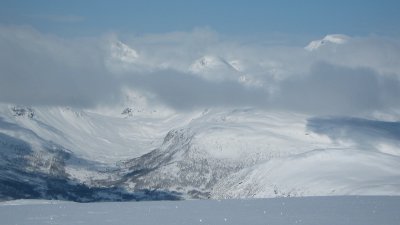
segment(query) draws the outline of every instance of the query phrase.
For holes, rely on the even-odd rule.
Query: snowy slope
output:
[[[27,198],[49,198],[66,199],[80,201],[131,199],[141,198],[146,199],[147,194],[141,191],[136,193],[124,193],[125,190],[110,185],[94,186],[93,180],[108,179],[110,182],[120,177],[115,177],[113,171],[117,168],[116,164],[120,160],[139,156],[151,150],[160,144],[164,135],[164,129],[169,130],[171,125],[176,125],[176,121],[170,117],[166,118],[150,115],[151,121],[144,118],[127,118],[119,112],[114,117],[91,112],[62,107],[29,107],[6,105],[1,105],[0,130],[0,175],[0,199]],[[149,193],[149,198],[165,198],[172,199],[167,195],[158,197],[158,192]]]
[[[125,177],[124,184],[133,190],[154,187],[163,190],[171,190],[183,193],[191,197],[226,198],[293,196],[334,195],[396,195],[400,193],[399,172],[399,158],[397,152],[388,153],[387,148],[396,149],[400,143],[395,141],[399,124],[395,123],[379,122],[371,120],[333,118],[329,119],[308,119],[303,115],[261,111],[248,109],[231,111],[214,109],[205,111],[183,128],[169,132],[165,138],[161,147],[139,158],[126,162],[123,174],[131,174]],[[330,133],[345,134],[346,137],[332,137]],[[350,137],[362,137],[355,139]]]
[[[90,160],[112,164],[119,160],[136,157],[145,153],[160,145],[164,135],[178,123],[174,118],[169,117],[149,115],[150,119],[146,119],[147,116],[136,115],[130,118],[123,114],[123,108],[115,112],[113,116],[100,114],[95,112],[74,109],[69,107],[40,107],[30,108],[33,113],[32,119],[28,116],[16,116],[12,109],[15,106],[7,105],[2,105],[2,119],[8,122],[26,129],[45,140],[51,141],[58,144],[71,151],[78,156]],[[21,137],[28,142],[34,141],[26,137]],[[29,107],[17,107],[24,109]],[[7,131],[0,127],[6,133]]]
[[[259,198],[279,196],[313,196],[342,195],[397,195],[400,191],[400,170],[399,157],[375,152],[350,149],[326,149],[322,150],[317,150],[298,155],[271,160],[253,167],[245,169],[219,182],[214,189],[213,196],[217,198],[247,198],[254,197]]]
[[[122,172],[124,185],[133,190],[147,189],[153,187],[163,190],[180,192],[191,197],[212,197],[210,193],[216,183],[233,173],[252,166],[262,161],[305,152],[310,149],[333,145],[329,139],[316,134],[312,135],[305,133],[304,118],[300,115],[291,115],[290,120],[285,121],[286,115],[282,113],[267,113],[254,110],[237,110],[225,111],[215,109],[205,111],[196,118],[194,118],[183,128],[171,131],[167,134],[161,147],[139,158],[124,162]]]
[[[399,146],[399,122],[383,122],[365,119],[327,118],[308,118],[307,115],[251,109],[210,109],[181,113],[165,110],[152,110],[146,105],[134,107],[126,115],[124,107],[129,105],[123,104],[114,109],[77,110],[64,107],[29,107],[1,105],[0,130],[1,157],[0,166],[7,168],[0,173],[0,177],[4,183],[11,182],[7,187],[13,190],[11,198],[32,197],[71,199],[80,201],[138,199],[136,193],[170,199],[179,196],[186,198],[215,198],[330,195],[354,195],[399,194]],[[18,194],[14,193],[21,184],[28,186]],[[37,190],[33,194],[26,190]]]

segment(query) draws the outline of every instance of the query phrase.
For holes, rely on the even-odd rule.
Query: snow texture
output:
[[[352,197],[320,197],[264,199],[254,200],[230,200],[218,201],[214,200],[186,201],[138,202],[112,203],[90,203],[86,204],[61,202],[43,202],[17,201],[0,203],[0,224],[38,225],[51,224],[64,225],[71,224],[104,225],[136,224],[147,225],[162,224],[166,225],[209,224],[223,224],[236,225],[250,224],[255,225],[262,224],[289,225],[293,224],[322,225],[353,225],[357,224],[368,225],[384,224],[389,225],[398,225],[400,218],[398,211],[400,207],[400,197]]]

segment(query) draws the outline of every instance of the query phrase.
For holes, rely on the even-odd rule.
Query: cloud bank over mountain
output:
[[[116,34],[106,34],[100,37],[66,38],[40,32],[30,27],[12,26],[0,26],[0,102],[33,105],[67,105],[86,108],[94,107],[98,105],[109,105],[122,100],[122,90],[127,88],[137,91],[157,102],[167,105],[177,110],[186,110],[216,106],[223,107],[250,107],[296,111],[317,115],[323,114],[342,115],[382,112],[400,109],[400,63],[400,41],[396,39],[372,36],[366,37],[346,37],[346,41],[322,44],[310,51],[304,48],[309,42],[299,46],[268,44],[269,41],[249,42],[244,38],[228,38],[208,29],[195,29],[189,32],[178,32],[132,36],[128,34],[121,42]],[[202,60],[205,56],[208,60]]]

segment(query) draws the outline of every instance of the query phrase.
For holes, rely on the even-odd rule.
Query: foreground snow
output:
[[[360,224],[367,225],[386,224],[384,225],[398,224],[400,220],[400,215],[398,211],[400,207],[400,197],[348,197],[321,197],[287,198],[248,200],[229,200],[219,201],[201,200],[197,201],[151,202],[98,203],[87,204],[44,201],[37,202],[17,201],[0,203],[0,224],[38,225],[51,224],[93,224],[100,225],[105,224],[109,225],[114,224],[162,224],[166,225],[191,224],[285,224],[327,225],[331,224],[338,225],[347,224],[351,225]]]

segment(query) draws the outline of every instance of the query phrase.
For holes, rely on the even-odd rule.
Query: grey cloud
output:
[[[106,70],[103,65],[103,54],[95,40],[79,40],[69,41],[50,36],[46,36],[28,28],[23,29],[2,27],[0,34],[0,101],[13,103],[33,105],[67,105],[88,107],[98,102],[112,100],[118,93],[118,82],[106,73]]]
[[[56,37],[44,35],[30,28],[9,28],[3,27],[0,36],[0,66],[1,70],[0,77],[0,101],[12,103],[32,105],[70,105],[80,107],[90,107],[99,104],[108,104],[119,101],[122,87],[132,88],[155,94],[159,101],[178,109],[190,109],[199,107],[218,106],[257,106],[264,105],[266,101],[266,91],[260,89],[252,90],[236,82],[227,81],[217,82],[210,82],[196,76],[174,70],[158,70],[158,72],[131,71],[124,74],[113,74],[105,64],[109,53],[104,45],[110,44],[100,39],[81,39],[67,40]]]
[[[362,68],[352,68],[323,63],[318,63],[312,67],[309,74],[305,76],[293,77],[284,81],[280,85],[280,91],[275,97],[274,103],[276,106],[292,110],[301,111],[316,114],[350,115],[370,112],[400,107],[400,102],[397,97],[400,96],[400,81],[396,76],[384,75],[379,74],[372,69]]]
[[[202,30],[195,30],[193,34],[175,33],[166,36],[143,36],[130,46],[139,46],[139,60],[128,65],[130,69],[113,72],[106,63],[110,53],[108,47],[111,41],[105,37],[66,39],[44,34],[27,27],[0,27],[0,102],[5,102],[30,105],[66,105],[84,107],[90,107],[100,104],[111,104],[121,100],[121,90],[125,87],[152,94],[160,102],[180,110],[214,106],[253,107],[303,112],[315,115],[355,115],[400,108],[400,83],[396,67],[392,61],[387,61],[393,76],[381,69],[385,60],[371,66],[358,67],[360,63],[348,64],[339,62],[341,53],[348,57],[351,53],[343,54],[342,46],[334,52],[325,51],[309,53],[298,47],[257,48],[257,45],[247,46],[237,45],[233,42],[221,42],[215,34],[206,30],[202,37]],[[185,72],[194,59],[203,53],[225,57],[231,54],[231,59],[250,60],[248,71],[251,77],[263,84],[256,87],[247,86],[237,82],[235,77],[228,73],[229,79],[217,81],[211,81]],[[390,56],[384,55],[388,47],[383,47],[383,52],[379,52],[380,57],[398,58],[396,51],[388,51]],[[158,66],[165,61],[168,65],[168,71]],[[199,42],[203,43],[198,45],[191,43],[192,38]],[[374,61],[374,56],[368,56],[367,61]],[[380,49],[376,40],[373,48]],[[209,50],[199,51],[208,46]],[[318,59],[327,61],[318,63]],[[365,62],[360,58],[357,62]],[[179,44],[182,38],[184,44]]]
[[[311,53],[310,56],[315,57],[316,60],[325,61],[335,65],[338,65],[350,67],[360,67],[371,68],[380,73],[400,73],[400,65],[398,62],[400,59],[400,43],[399,39],[380,37],[354,37],[344,44],[324,46],[320,49]]]
[[[265,89],[257,88],[252,88],[246,87],[236,82],[229,81],[219,82],[213,82],[202,79],[202,78],[172,70],[166,70],[140,76],[132,76],[131,78],[127,79],[125,84],[131,85],[136,88],[141,89],[145,91],[149,91],[157,96],[160,101],[178,109],[189,109],[214,106],[221,107],[228,106],[255,107],[253,106],[265,107],[267,104],[268,95]]]
[[[375,150],[380,148],[379,144],[384,143],[392,145],[397,149],[400,145],[400,122],[391,122],[356,118],[336,117],[315,117],[309,119],[307,122],[307,129],[316,133],[326,135],[335,141],[339,141],[343,140],[348,141],[352,141],[361,147],[361,149],[367,150],[371,149]]]
[[[279,109],[307,113],[313,115],[359,115],[400,108],[400,102],[398,98],[400,94],[400,81],[396,76],[382,75],[371,69],[343,67],[321,62],[314,65],[309,74],[294,76],[282,81],[269,85],[277,87],[280,91],[270,94],[266,87],[248,87],[232,81],[211,82],[195,76],[175,71],[164,71],[138,76],[131,76],[124,84],[155,94],[160,101],[178,109],[190,109],[200,107],[220,106],[255,107],[267,109]]]

